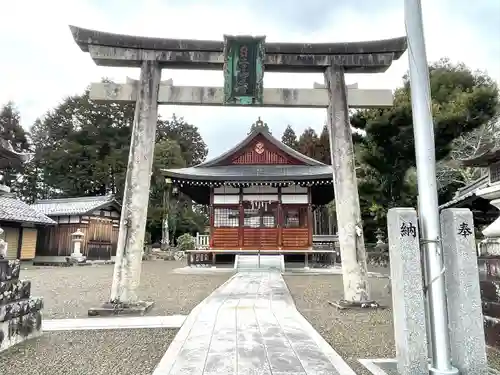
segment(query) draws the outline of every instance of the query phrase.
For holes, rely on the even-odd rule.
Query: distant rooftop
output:
[[[41,200],[37,200],[31,207],[49,216],[85,215],[95,210],[111,205],[113,205],[119,209],[120,206],[113,195],[107,195],[105,196],[82,197],[74,198],[64,198]]]

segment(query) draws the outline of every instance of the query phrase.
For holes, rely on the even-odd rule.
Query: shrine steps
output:
[[[246,255],[241,255],[237,254],[235,258],[234,268],[239,271],[264,270],[275,270],[280,272],[284,272],[285,268],[284,255],[260,255],[260,261],[258,254]]]

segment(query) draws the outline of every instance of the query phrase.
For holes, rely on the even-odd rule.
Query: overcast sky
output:
[[[358,41],[404,36],[403,0],[108,0],[2,0],[0,4],[2,19],[0,23],[0,43],[3,52],[0,61],[0,105],[13,99],[21,113],[23,126],[28,129],[35,119],[56,106],[65,96],[81,93],[89,83],[105,76],[124,83],[127,76],[138,78],[138,69],[96,67],[88,54],[82,52],[73,41],[68,24],[110,32],[160,37],[222,40],[224,34],[235,35],[239,34],[266,35],[266,41],[301,42],[325,42]],[[473,69],[485,70],[500,83],[500,0],[422,0],[428,60],[434,61],[442,57],[464,62]],[[283,109],[161,106],[160,113],[165,118],[175,113],[198,127],[213,157],[229,148],[245,136],[251,123],[260,115],[269,125],[274,135],[280,136],[288,123],[298,132],[310,126],[320,130],[324,122],[324,111],[316,109]],[[347,84],[357,82],[360,88],[397,88],[408,66],[406,52],[386,73],[367,75],[347,75]],[[162,79],[173,78],[175,85],[200,85],[223,86],[222,72],[184,71],[163,70]],[[316,74],[291,74],[265,73],[265,87],[287,87],[312,88],[313,83],[323,81],[323,76]]]

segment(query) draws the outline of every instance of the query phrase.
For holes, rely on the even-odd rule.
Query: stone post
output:
[[[106,304],[100,309],[89,309],[89,315],[118,313],[144,313],[152,307],[152,302],[139,301],[136,294],[136,290],[140,282],[140,278],[149,196],[158,112],[158,95],[161,76],[161,69],[157,61],[142,61],[140,78],[137,84],[137,97],[124,192],[117,247],[116,260],[112,284],[110,302]]]
[[[356,303],[371,301],[368,279],[366,256],[355,167],[353,142],[348,110],[344,72],[343,68],[338,66],[331,66],[325,70],[325,80],[329,95],[330,104],[327,110],[327,126],[329,131],[331,158],[332,162],[339,241],[341,253],[344,294],[344,301]]]
[[[477,257],[475,247],[475,239],[473,217],[470,209],[446,209],[441,212],[441,232],[445,271],[445,279],[450,336],[452,363],[459,371],[461,375],[488,375],[481,297]]]
[[[390,270],[392,291],[394,330],[398,371],[400,375],[428,374],[428,356],[425,313],[420,253],[420,249],[417,214],[413,208],[394,208],[389,210],[387,215],[390,263]]]

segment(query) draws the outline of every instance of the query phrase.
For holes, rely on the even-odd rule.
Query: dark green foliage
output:
[[[122,199],[129,152],[130,140],[135,108],[134,104],[96,103],[89,98],[89,91],[85,90],[84,94],[66,98],[59,106],[49,112],[41,119],[36,121],[31,130],[35,156],[26,166],[23,186],[20,190],[25,199],[31,202],[38,198],[92,196],[114,193],[118,200]],[[158,121],[155,153],[148,214],[147,230],[151,233],[153,242],[158,241],[161,236],[161,223],[163,215],[163,192],[165,185],[164,179],[160,172],[162,168],[189,166],[205,160],[208,150],[196,127],[173,115],[171,119]],[[196,217],[188,222],[204,222],[203,214],[199,219],[192,211],[191,205],[183,210]],[[191,227],[188,224],[176,227],[196,232],[201,226]],[[174,197],[185,205],[186,197]],[[180,216],[173,215],[173,220],[182,221]]]
[[[18,152],[25,153],[30,151],[30,145],[28,135],[21,125],[20,120],[20,114],[13,102],[9,102],[0,109],[0,137],[10,142],[14,150]],[[23,172],[21,167],[20,170],[8,167],[2,170],[3,176],[3,183],[8,186],[12,186],[15,191],[17,188],[17,180],[19,176],[19,173]]]
[[[298,142],[296,134],[292,127],[288,125],[283,133],[281,141],[286,145],[290,147],[295,150],[299,149],[298,148]]]
[[[405,75],[403,87],[395,91],[394,107],[387,109],[374,109],[359,111],[352,116],[351,122],[354,127],[367,133],[357,145],[358,171],[360,192],[365,220],[375,220],[380,226],[385,227],[385,215],[388,209],[395,206],[416,206],[417,189],[414,170],[415,164],[415,155],[409,77]],[[481,73],[474,73],[462,64],[451,64],[448,60],[444,59],[429,67],[433,116],[434,120],[436,159],[441,160],[448,156],[452,148],[453,140],[462,134],[469,132],[488,122],[495,116],[498,104],[498,89],[489,77]],[[453,192],[444,190],[441,197],[441,202],[449,199]]]

